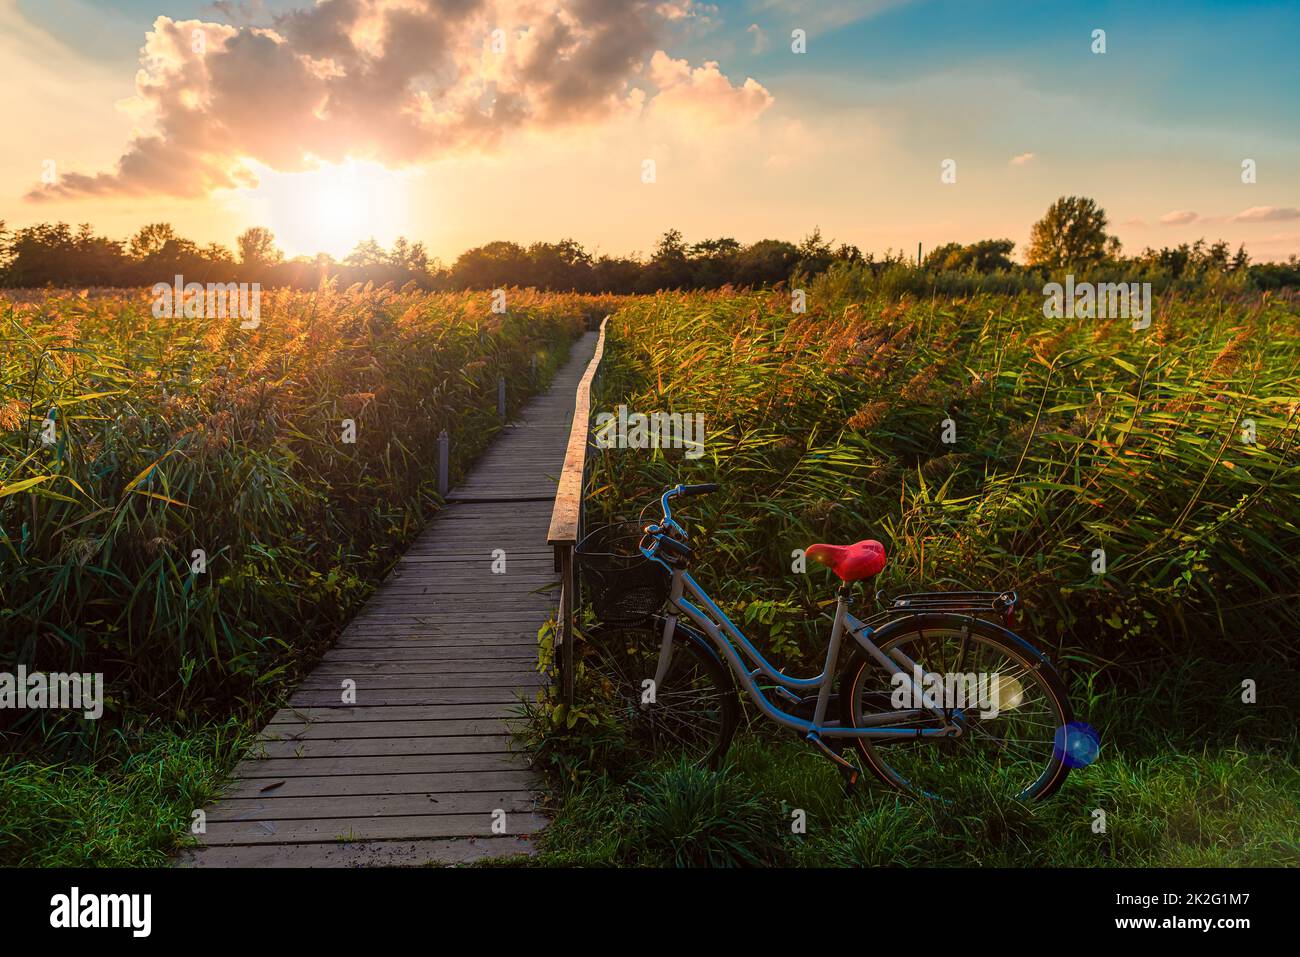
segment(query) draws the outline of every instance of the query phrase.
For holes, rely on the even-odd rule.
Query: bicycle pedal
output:
[[[805,699],[797,695],[785,687],[777,685],[770,689],[772,693],[780,697],[786,702],[798,706],[804,703]]]
[[[860,773],[854,764],[832,749],[820,736],[810,732],[805,739],[813,744],[826,757],[830,760],[847,776],[852,775],[851,783],[855,783]]]

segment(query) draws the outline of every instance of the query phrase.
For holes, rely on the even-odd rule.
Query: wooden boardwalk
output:
[[[570,360],[545,394],[533,400],[488,450],[321,662],[264,729],[256,752],[237,765],[223,798],[207,808],[203,846],[183,853],[179,863],[191,866],[352,866],[448,863],[530,852],[530,837],[547,824],[538,810],[537,777],[511,737],[507,722],[522,693],[530,694],[542,680],[536,670],[538,630],[556,606],[554,556],[546,538],[573,413],[575,390],[596,347],[597,333],[588,333],[574,344]],[[355,681],[355,704],[343,704],[343,682]],[[505,574],[493,573],[493,551],[504,550]]]

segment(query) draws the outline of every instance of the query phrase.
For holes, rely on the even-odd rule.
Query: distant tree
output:
[[[737,256],[742,247],[738,241],[730,237],[703,240],[690,246],[690,265],[693,287],[698,288],[716,288],[734,281]]]
[[[1230,259],[1230,248],[1227,242],[1221,239],[1211,245],[1205,255],[1205,262],[1207,267],[1222,272],[1228,271]]]
[[[1210,245],[1202,238],[1191,244],[1184,243],[1174,247],[1164,247],[1158,250],[1146,248],[1134,261],[1144,269],[1161,273],[1173,278],[1194,280],[1212,272],[1226,273],[1249,268],[1249,258],[1242,245],[1234,256],[1230,256],[1230,248],[1227,242],[1221,239]]]
[[[142,227],[131,239],[128,247],[130,255],[137,260],[145,260],[159,255],[168,242],[178,238],[174,228],[168,223],[153,223]]]
[[[742,250],[737,256],[735,280],[738,285],[755,286],[775,283],[788,280],[799,256],[798,248],[790,242],[775,240],[761,240]]]
[[[232,265],[236,262],[232,251],[226,246],[213,242],[203,247],[201,254],[206,260],[215,264]]]
[[[75,254],[77,244],[70,228],[66,223],[53,224],[43,223],[17,230],[7,244],[8,265],[6,271],[6,283],[15,286],[40,286],[63,283],[76,274]]]
[[[670,229],[664,233],[656,247],[637,284],[637,291],[647,293],[663,289],[687,289],[692,287],[692,272],[689,260],[689,250],[680,231],[676,229]]]
[[[538,242],[528,247],[527,253],[530,264],[528,281],[539,288],[558,290],[583,291],[590,289],[592,258],[580,244],[571,239],[563,239],[556,243]]]
[[[950,242],[933,248],[922,260],[922,267],[929,270],[948,270],[957,267],[948,265],[951,262],[955,263],[957,257],[959,257],[965,247],[959,242]]]
[[[1295,288],[1300,286],[1300,258],[1293,253],[1285,263],[1277,262],[1256,264],[1248,268],[1253,283],[1257,288],[1269,290],[1287,287]]]
[[[810,277],[826,271],[834,259],[834,252],[830,244],[823,238],[820,227],[815,227],[812,233],[806,236],[797,249],[798,259],[796,268],[803,274]]]
[[[75,239],[76,270],[82,282],[92,285],[128,285],[131,281],[122,242],[94,234],[92,224],[84,223],[79,226]]]
[[[461,254],[451,268],[451,282],[455,288],[490,289],[525,283],[530,264],[526,249],[513,242],[497,241],[465,251]]]
[[[1011,239],[989,239],[966,245],[953,242],[935,248],[923,260],[923,268],[933,270],[986,273],[1011,269],[1013,264],[1009,256],[1015,245]]]
[[[631,257],[613,257],[603,254],[592,263],[591,274],[591,291],[602,293],[629,294],[635,290],[643,269],[643,264]]]
[[[722,237],[720,238],[703,240],[694,244],[690,248],[690,256],[697,258],[727,256],[738,252],[742,247],[738,241],[730,237]]]
[[[1027,262],[1032,266],[1060,267],[1097,264],[1103,261],[1108,254],[1107,215],[1093,200],[1085,197],[1060,197],[1051,205],[1043,218],[1032,227]]]
[[[652,257],[652,262],[659,262],[672,263],[683,262],[687,259],[688,251],[681,232],[675,229],[670,229],[664,233],[656,247]]]
[[[389,255],[375,239],[373,237],[360,241],[343,260],[344,265],[360,268],[370,268],[387,264],[389,260]]]
[[[263,266],[278,264],[283,261],[283,252],[276,246],[273,233],[264,227],[253,227],[240,234],[237,240],[240,262],[246,265]]]

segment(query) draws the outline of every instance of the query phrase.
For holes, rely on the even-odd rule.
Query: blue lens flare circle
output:
[[[1054,747],[1055,753],[1068,768],[1075,769],[1085,767],[1093,763],[1097,758],[1100,748],[1100,734],[1088,724],[1080,722],[1072,722],[1059,727],[1055,733]]]

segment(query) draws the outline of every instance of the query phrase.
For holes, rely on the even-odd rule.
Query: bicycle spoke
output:
[[[964,708],[954,708],[946,698],[942,710],[948,721],[959,721],[964,729],[962,735],[924,738],[871,738],[860,744],[901,783],[918,792],[934,795],[973,774],[996,773],[1003,789],[1009,786],[1013,797],[1024,793],[1051,768],[1054,757],[1054,737],[1062,720],[1036,669],[967,627],[946,629],[920,626],[888,644],[888,651],[901,653],[914,661],[924,674],[938,674],[948,680],[948,676],[976,675],[981,691],[979,702],[997,707],[997,716],[981,718],[982,707],[968,702]],[[862,676],[853,706],[858,717],[890,713],[889,675],[873,668]],[[942,720],[932,715],[915,715],[889,723],[889,728],[918,729],[942,727]],[[987,689],[983,676],[997,676],[997,691],[986,702]]]

